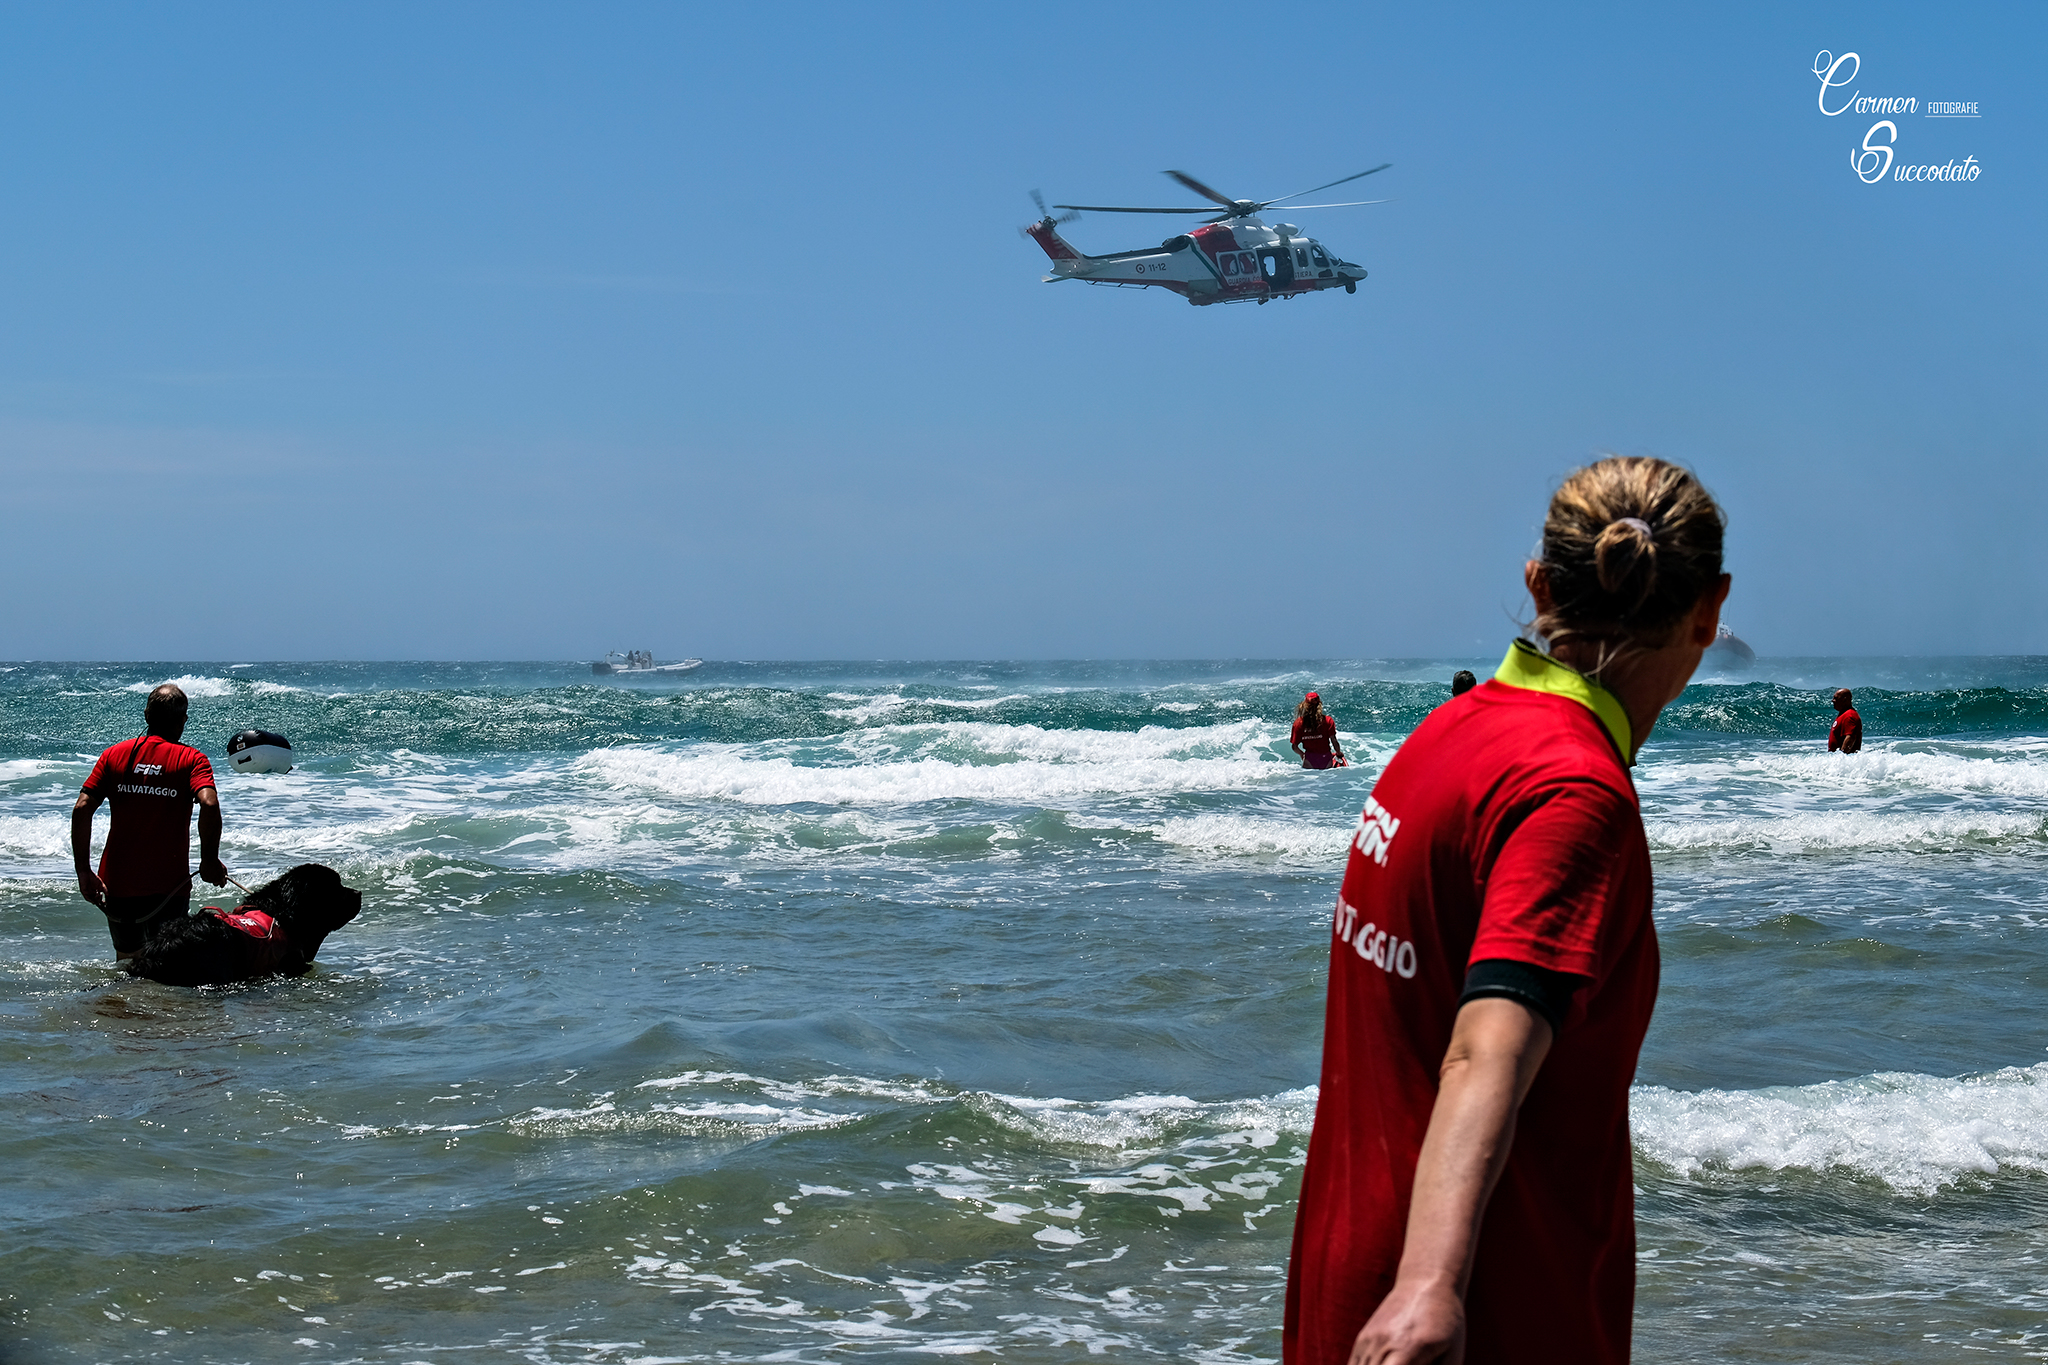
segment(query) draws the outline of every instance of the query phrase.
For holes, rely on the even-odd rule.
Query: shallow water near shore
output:
[[[1314,1107],[1328,923],[1349,830],[1380,765],[1471,660],[1113,664],[717,664],[664,680],[591,678],[587,666],[197,663],[0,666],[0,1143],[3,1360],[690,1362],[922,1357],[1274,1360],[1294,1197]],[[1634,1102],[1640,1242],[1636,1358],[1649,1361],[2036,1359],[2048,1355],[2048,891],[2048,660],[1784,660],[1698,681],[1668,712],[1637,770],[1655,864],[1665,979]],[[68,875],[67,808],[99,747],[139,730],[142,692],[173,678],[194,698],[189,734],[220,768],[228,865],[242,881],[320,860],[364,892],[365,908],[307,978],[199,993],[126,980]],[[1356,767],[1308,774],[1287,753],[1286,718],[1307,686],[1328,699]],[[225,772],[224,740],[249,725],[290,734],[300,766],[269,778]],[[1824,754],[1830,690],[1855,686],[1869,747],[1854,760]]]

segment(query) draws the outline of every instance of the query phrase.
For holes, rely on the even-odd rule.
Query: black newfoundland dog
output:
[[[353,920],[361,909],[361,894],[341,883],[339,875],[327,866],[306,863],[254,891],[248,900],[232,911],[212,910],[170,921],[126,964],[130,974],[170,985],[192,986],[222,985],[276,974],[295,976],[306,974],[324,938]]]

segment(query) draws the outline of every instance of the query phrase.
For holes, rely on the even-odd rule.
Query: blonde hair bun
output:
[[[1657,458],[1616,456],[1577,470],[1565,480],[1552,499],[1544,529],[1542,561],[1552,600],[1551,609],[1534,623],[1538,634],[1553,642],[1576,634],[1621,639],[1637,645],[1658,645],[1720,576],[1726,516],[1694,475],[1683,467]]]

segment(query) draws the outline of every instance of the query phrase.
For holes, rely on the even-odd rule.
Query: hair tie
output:
[[[1654,532],[1647,522],[1639,518],[1628,517],[1619,519],[1613,524],[1636,528],[1642,532],[1645,537],[1654,540]]]

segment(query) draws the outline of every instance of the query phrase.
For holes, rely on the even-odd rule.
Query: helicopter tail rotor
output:
[[[1029,193],[1039,211],[1041,220],[1050,219],[1054,226],[1060,226],[1080,218],[1082,215],[1078,210],[1066,213],[1056,218],[1052,216],[1039,190],[1034,189]]]
[[[1027,227],[1019,229],[1020,235],[1036,242],[1049,258],[1055,262],[1084,260],[1085,255],[1059,235],[1057,227],[1081,216],[1077,211],[1056,219],[1044,211],[1046,206],[1036,190],[1031,196],[1038,201],[1042,216]]]

